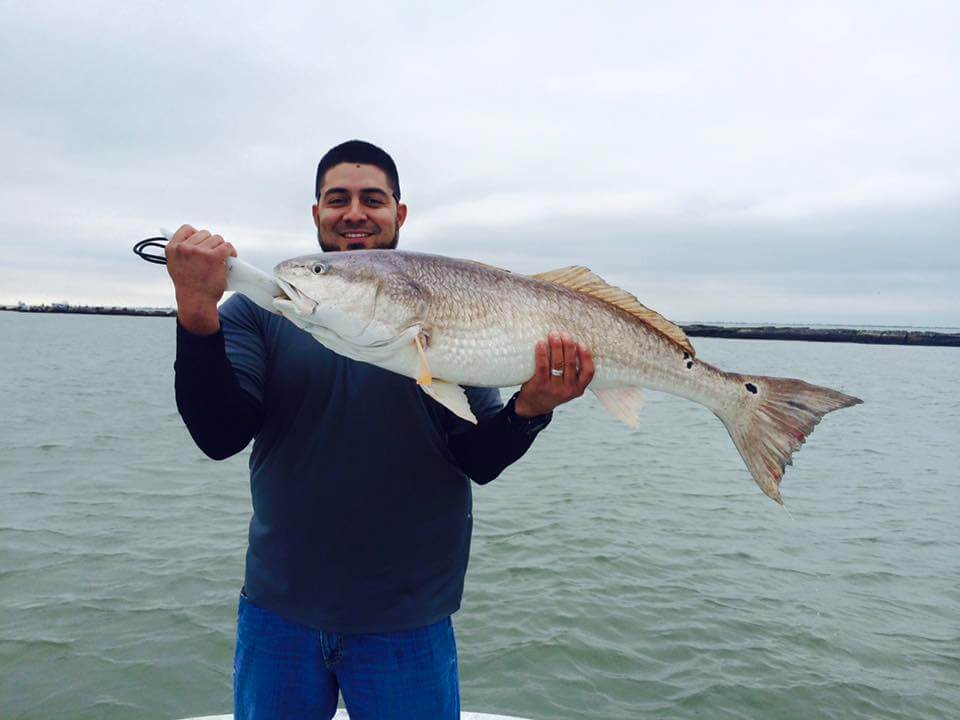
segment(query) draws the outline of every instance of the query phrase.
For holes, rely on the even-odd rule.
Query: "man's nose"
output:
[[[363,206],[358,198],[354,198],[351,202],[344,215],[344,220],[348,222],[361,222],[367,220]]]

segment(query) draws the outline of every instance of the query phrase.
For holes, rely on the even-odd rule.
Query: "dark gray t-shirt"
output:
[[[249,473],[253,506],[244,587],[251,602],[293,621],[322,630],[350,633],[387,632],[428,625],[459,609],[468,558],[472,525],[471,482],[462,465],[471,464],[486,482],[525,452],[534,438],[510,427],[496,389],[467,388],[467,395],[479,426],[463,421],[425,395],[411,379],[332,353],[303,331],[236,294],[221,307],[222,335],[200,338],[178,331],[177,403],[197,443],[211,455],[202,438],[225,433],[250,408],[257,414]],[[213,388],[230,369],[241,392]],[[242,396],[234,415],[219,397]],[[229,362],[214,374],[216,353],[225,351]],[[242,436],[233,453],[250,439]]]

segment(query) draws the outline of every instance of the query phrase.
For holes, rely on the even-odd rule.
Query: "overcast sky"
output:
[[[810,2],[470,3],[469,9],[430,3],[258,3],[0,2],[0,303],[53,301],[172,306],[174,293],[163,268],[141,262],[129,251],[134,241],[186,222],[221,233],[236,245],[241,257],[264,268],[317,248],[310,210],[316,161],[328,147],[354,136],[380,144],[396,159],[409,215],[400,247],[482,260],[521,273],[573,264],[584,264],[673,320],[960,326],[960,2]]]

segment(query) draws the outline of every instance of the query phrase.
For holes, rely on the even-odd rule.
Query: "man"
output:
[[[536,375],[503,407],[496,389],[467,388],[467,396],[479,424],[466,423],[426,396],[411,379],[334,354],[289,322],[236,295],[217,308],[226,284],[225,259],[237,253],[222,237],[184,225],[166,247],[169,273],[175,284],[178,308],[176,390],[178,408],[197,445],[215,459],[227,458],[255,440],[250,462],[253,507],[244,583],[240,598],[234,671],[235,716],[239,718],[331,718],[341,692],[352,719],[459,718],[459,692],[455,642],[450,617],[460,606],[472,525],[470,480],[485,484],[523,455],[558,405],[582,394],[593,375],[593,361],[585,347],[555,333],[536,346]],[[396,247],[406,216],[395,163],[382,149],[359,140],[333,147],[319,162],[313,216],[321,248],[327,252]]]

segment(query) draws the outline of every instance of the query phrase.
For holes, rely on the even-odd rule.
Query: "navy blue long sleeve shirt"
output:
[[[485,484],[525,453],[534,439],[511,423],[496,389],[466,388],[477,426],[462,420],[425,395],[411,379],[333,353],[299,328],[236,294],[220,308],[221,332],[207,337],[193,336],[178,325],[175,385],[178,408],[195,442],[208,455],[219,460],[239,452],[254,438],[249,470],[253,505],[245,572],[245,590],[251,602],[293,621],[322,630],[349,633],[388,632],[427,625],[454,613],[460,605],[472,531],[471,479]]]

